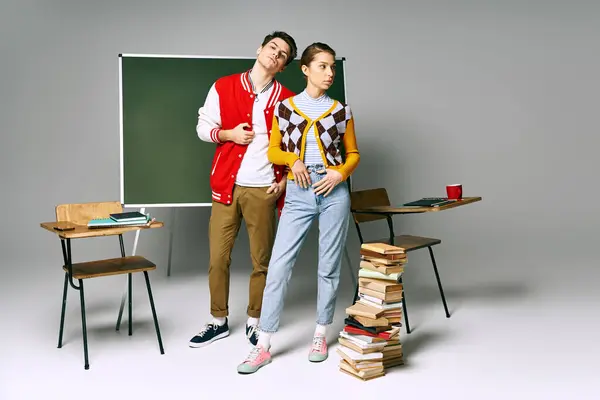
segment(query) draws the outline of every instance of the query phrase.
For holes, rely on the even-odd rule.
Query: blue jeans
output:
[[[264,291],[259,328],[265,332],[277,332],[279,325],[279,318],[284,304],[284,300],[294,264],[314,219],[318,217],[319,227],[318,292],[316,324],[327,325],[332,323],[338,290],[342,253],[346,241],[350,208],[350,197],[346,182],[339,183],[327,197],[315,194],[312,187],[305,189],[296,185],[295,181],[288,179],[284,206],[280,218],[267,274],[266,285]],[[316,172],[323,168],[322,166],[307,166],[312,184],[322,179],[326,175]]]

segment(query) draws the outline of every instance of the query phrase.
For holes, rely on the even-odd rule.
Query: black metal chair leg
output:
[[[118,316],[115,329],[117,331],[121,330],[120,329],[121,321],[123,312],[123,308],[120,308],[118,315]],[[122,307],[124,303],[124,299],[122,299]],[[124,294],[123,295],[124,297]]]
[[[86,321],[85,310],[84,291],[83,282],[80,278],[79,281],[80,300],[81,304],[82,326],[83,337],[84,355],[85,364],[84,366],[87,371],[89,368],[88,351],[87,334]]]
[[[132,334],[132,275],[130,272],[128,275],[128,329],[128,333],[130,337]]]
[[[404,318],[406,329],[407,334],[410,334],[411,332],[409,323],[407,310],[404,292],[404,290],[403,289],[402,300],[402,305],[404,316]]]
[[[428,248],[437,281],[438,287],[440,292],[444,307],[445,313],[447,318],[450,318],[450,313],[449,313],[444,293],[439,275],[436,263],[433,252],[431,247],[429,246]]]
[[[117,320],[116,325],[116,331],[120,331],[121,322],[124,308],[125,300],[125,293],[123,293],[120,306]],[[119,239],[121,255],[122,257],[126,257],[123,236],[121,233],[118,237]]]
[[[148,272],[144,270],[144,275],[151,307],[156,331],[160,350],[161,354],[164,354],[164,350],[160,332],[157,316],[156,312],[153,298],[151,288]]]
[[[58,348],[62,348],[62,340],[63,336],[64,324],[66,308],[67,295],[68,283],[68,273],[65,272],[64,286],[63,291],[62,305],[61,316],[59,332],[58,344]]]

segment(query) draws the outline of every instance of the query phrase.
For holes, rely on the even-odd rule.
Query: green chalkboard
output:
[[[254,62],[254,58],[238,58],[144,55],[119,55],[120,105],[120,161],[120,185],[121,203],[127,207],[173,207],[210,206],[212,202],[211,189],[209,183],[210,168],[216,144],[201,141],[196,134],[197,114],[212,84],[220,77],[250,69]],[[301,73],[298,60],[294,60],[285,70],[276,77],[284,86],[297,93],[305,89],[305,81]],[[344,58],[336,61],[337,69],[336,78],[328,93],[332,98],[345,102]]]

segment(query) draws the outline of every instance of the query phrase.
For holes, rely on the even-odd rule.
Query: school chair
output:
[[[119,213],[123,211],[120,202],[103,202],[99,203],[63,204],[56,207],[56,224],[43,224],[48,230],[52,230],[52,226],[61,223],[71,223],[77,228],[59,233],[64,261],[63,269],[65,272],[60,325],[58,343],[58,348],[62,348],[62,343],[67,297],[67,290],[69,285],[78,292],[80,298],[85,369],[89,369],[88,350],[84,290],[84,280],[87,279],[126,274],[128,275],[128,299],[129,335],[132,336],[132,275],[143,271],[159,346],[160,353],[164,355],[164,350],[154,303],[148,272],[156,269],[156,265],[143,257],[139,256],[126,256],[123,239],[124,232],[163,226],[162,223],[156,223],[147,228],[135,227],[126,227],[91,229],[87,229],[87,223],[90,219],[99,218],[108,218],[111,213]],[[99,237],[111,235],[118,235],[121,257],[87,262],[73,263],[71,251],[71,239]]]
[[[400,247],[405,248],[406,253],[425,248],[428,249],[444,308],[446,317],[450,317],[444,293],[432,247],[441,243],[440,239],[408,235],[402,235],[396,236],[394,232],[393,215],[382,213],[359,213],[354,211],[374,207],[386,207],[391,205],[386,188],[378,188],[351,192],[351,208],[353,217],[359,238],[361,244],[365,242],[359,224],[381,220],[386,220],[388,225],[389,235],[387,238],[367,241],[367,243],[382,242]],[[403,290],[402,302],[404,317],[407,333],[411,333],[408,317],[405,296]],[[358,298],[358,285],[356,285],[355,298],[355,302]]]

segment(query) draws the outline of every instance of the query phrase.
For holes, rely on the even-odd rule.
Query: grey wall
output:
[[[4,211],[0,242],[2,270],[18,277],[17,268],[48,268],[60,258],[58,242],[37,224],[54,218],[55,204],[119,199],[118,53],[148,53],[252,56],[265,33],[283,28],[295,37],[301,49],[313,41],[325,41],[347,58],[347,93],[356,118],[362,161],[353,179],[357,189],[386,186],[394,202],[400,203],[424,196],[444,195],[444,184],[462,182],[467,195],[484,196],[482,203],[435,215],[413,216],[398,220],[406,232],[442,237],[441,257],[459,273],[480,274],[483,280],[512,271],[524,275],[546,271],[547,260],[592,259],[599,217],[594,207],[600,192],[596,177],[597,128],[600,58],[598,47],[600,5],[582,1],[399,1],[385,7],[380,1],[216,1],[52,1],[8,0],[0,5],[0,128],[0,203]],[[208,210],[179,209],[173,259],[175,273],[194,272],[205,269]],[[161,263],[167,262],[167,229],[143,233],[139,251]],[[113,239],[77,244],[74,257],[91,258],[118,250]],[[247,261],[247,241],[243,233],[234,258]],[[314,258],[315,242],[311,240],[302,257]],[[169,210],[149,210],[169,222]],[[358,240],[353,229],[349,238],[352,252]],[[369,234],[383,233],[382,226],[368,229]]]

